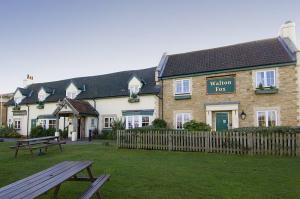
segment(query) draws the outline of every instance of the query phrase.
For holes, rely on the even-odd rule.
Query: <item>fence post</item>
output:
[[[247,153],[251,155],[253,155],[253,139],[252,132],[248,132],[247,135]]]
[[[171,151],[172,151],[172,135],[171,131],[167,131],[168,141],[168,150]]]
[[[300,133],[296,133],[296,156],[300,156]]]
[[[208,152],[209,152],[209,133],[211,132],[206,131],[204,132],[205,136],[205,151]]]

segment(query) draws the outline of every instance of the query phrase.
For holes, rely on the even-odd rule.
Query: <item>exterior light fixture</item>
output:
[[[241,119],[244,120],[245,120],[247,115],[244,111],[243,109],[242,112],[240,115]]]

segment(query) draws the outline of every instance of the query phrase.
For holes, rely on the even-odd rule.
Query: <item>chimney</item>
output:
[[[296,36],[295,23],[291,21],[287,21],[282,25],[281,26],[279,32],[279,36],[283,38],[287,38],[291,40],[295,46],[296,44]]]
[[[33,76],[32,76],[28,74],[27,75],[27,76],[25,80],[23,80],[23,87],[25,88],[32,84],[33,84]]]

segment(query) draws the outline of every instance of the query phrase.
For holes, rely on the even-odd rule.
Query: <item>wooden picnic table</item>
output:
[[[40,149],[44,148],[46,153],[49,146],[51,146],[58,145],[61,152],[62,150],[62,144],[65,144],[65,142],[60,141],[59,136],[46,136],[48,137],[43,137],[27,139],[22,139],[16,140],[16,144],[17,145],[9,147],[15,149],[15,157],[16,159],[19,150],[29,150],[32,156],[33,154],[33,150],[36,149]]]
[[[53,198],[57,198],[58,193],[60,189],[61,184],[66,181],[88,181],[92,183],[92,186],[79,198],[90,198],[95,192],[98,198],[103,198],[103,194],[99,191],[100,187],[111,177],[108,175],[103,175],[98,178],[94,178],[91,169],[93,162],[91,161],[64,161],[52,167],[40,172],[26,178],[13,183],[2,188],[0,188],[0,198],[11,199],[30,199],[35,198],[44,194],[48,192],[49,190],[54,189]],[[89,177],[81,177],[77,176],[77,174],[86,169]]]

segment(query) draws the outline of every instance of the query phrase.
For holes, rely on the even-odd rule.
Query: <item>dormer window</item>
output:
[[[15,104],[20,104],[25,97],[26,96],[22,96],[24,95],[20,92],[19,88],[14,95],[14,100]]]
[[[48,95],[44,89],[43,87],[39,92],[38,95],[38,101],[41,102],[45,101],[45,100],[49,94]]]
[[[20,104],[22,100],[22,97],[14,97],[14,101],[16,104]]]
[[[78,96],[77,95],[82,91],[78,89],[73,82],[71,83],[70,84],[66,90],[66,97],[70,99],[74,99]]]
[[[134,94],[138,94],[140,90],[140,86],[138,85],[132,85],[131,87],[130,85],[129,92],[130,90],[130,95]]]
[[[74,99],[76,98],[77,93],[75,92],[67,92],[67,96],[66,94],[67,98]]]

